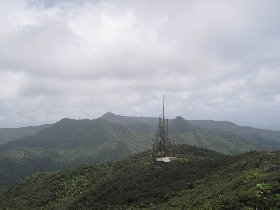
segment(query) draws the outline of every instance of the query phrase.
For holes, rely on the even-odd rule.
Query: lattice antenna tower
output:
[[[159,117],[159,119],[158,130],[157,130],[155,138],[153,140],[153,159],[155,162],[157,158],[161,158],[168,157],[171,155],[171,142],[169,138],[168,137],[168,119],[165,119],[165,105],[164,96],[163,96],[162,115],[162,117]]]

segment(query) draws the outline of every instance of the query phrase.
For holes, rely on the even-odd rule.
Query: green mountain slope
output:
[[[52,126],[47,124],[45,125],[35,126],[31,126],[19,128],[0,128],[0,145],[8,142],[12,141],[29,136],[32,136],[47,128],[51,127]]]
[[[227,145],[222,145],[219,149],[215,149],[215,147],[208,147],[211,145],[200,142],[197,145],[202,146],[216,150],[225,152],[227,154],[234,154],[254,149],[267,149],[265,150],[274,149],[280,149],[280,131],[275,131],[264,129],[253,128],[248,126],[239,126],[233,123],[225,121],[203,120],[185,120],[193,130],[207,129],[202,131],[203,132],[211,133],[217,136],[222,136],[222,138],[230,138],[232,142]],[[153,128],[155,129],[157,125],[157,118],[145,117],[136,117],[124,116],[116,115],[112,113],[107,113],[101,117],[110,121],[119,123],[136,129],[147,133],[151,133]],[[233,151],[226,151],[229,145],[234,147]],[[239,143],[236,145],[231,145],[232,143],[234,144],[235,139],[239,139]],[[190,140],[184,143],[196,145],[194,142]],[[186,125],[185,128],[181,128],[181,134],[184,130],[187,134],[187,131],[191,129],[185,129]],[[217,143],[223,141],[218,137]],[[172,124],[175,119],[168,120]],[[199,139],[199,135],[194,135],[195,137]]]
[[[136,147],[143,144],[143,140],[137,134],[141,135],[135,132],[128,128],[102,119],[92,120],[84,120],[62,119],[51,127],[40,132],[36,135],[19,140],[21,141],[16,141],[10,142],[0,147],[0,151],[6,151],[12,149],[24,147],[32,148],[37,149],[52,149],[56,148],[68,150],[72,150],[73,148],[88,147],[92,147],[96,148],[102,144],[113,142],[124,142],[128,143],[132,150]],[[136,144],[139,142],[140,145]]]
[[[119,159],[130,154],[136,153],[151,148],[152,140],[155,134],[158,119],[154,118],[136,117],[126,117],[108,113],[98,119],[94,120],[81,120],[63,119],[50,127],[42,130],[35,135],[23,138],[0,145],[0,186],[9,184],[21,177],[32,175],[34,173],[39,172],[56,170],[74,167],[84,163],[88,163]],[[235,133],[217,131],[214,129],[208,129],[191,124],[180,116],[175,119],[169,120],[169,133],[173,144],[189,144],[203,147],[227,154],[236,154],[252,150],[269,149],[270,139],[259,144]]]
[[[280,209],[280,175],[278,171],[265,170],[266,166],[275,160],[274,155],[277,153],[252,152],[236,156],[227,156],[202,148],[185,145],[177,145],[173,150],[178,158],[178,162],[160,166],[151,165],[151,152],[147,151],[118,161],[85,166],[65,171],[36,174],[10,186],[0,197],[0,208],[23,209],[146,209],[252,209],[258,205],[258,209]]]
[[[158,124],[158,118],[150,117],[143,117],[125,116],[117,115],[110,112],[108,112],[99,118],[107,120],[109,121],[129,127],[138,131],[142,133],[150,134],[154,135],[156,131]]]
[[[237,135],[241,137],[242,137],[248,141],[248,143],[252,143],[260,146],[261,147],[273,148],[275,147],[279,149],[280,137],[280,131],[275,131],[264,129],[259,129],[247,126],[239,126],[233,123],[224,121],[202,120],[189,120],[188,122],[193,125],[204,128],[220,133],[225,133]]]
[[[152,117],[143,117],[125,116],[117,115],[113,113],[109,112],[108,112],[99,118],[104,119],[105,119],[109,121],[124,125],[142,124],[148,124],[154,126],[158,123],[158,118]]]
[[[268,150],[274,148],[280,148],[280,142],[275,141],[276,135],[275,138],[264,138],[264,136],[258,135],[257,136],[252,132],[247,135],[240,135],[240,133],[234,132],[230,132],[224,129],[222,125],[232,124],[228,122],[217,122],[216,127],[221,127],[222,130],[212,129],[212,127],[202,126],[205,124],[200,125],[200,123],[195,124],[194,121],[188,121],[181,117],[177,117],[177,118],[169,120],[170,138],[174,144],[188,144],[195,145],[203,147],[227,154],[236,154],[252,150],[259,150],[263,149]],[[116,115],[112,113],[107,113],[100,118],[114,122],[119,123],[143,133],[150,134],[150,135],[155,133],[158,120],[157,118],[143,117],[134,117],[122,116]],[[261,134],[262,130],[260,129],[255,129]],[[265,130],[269,133],[276,133],[273,131]],[[235,126],[241,128],[241,126]],[[230,131],[233,128],[229,128]]]
[[[91,162],[118,159],[138,151],[142,151],[150,147],[147,137],[126,127],[102,119],[92,120],[79,120],[63,119],[55,124],[51,127],[40,132],[34,136],[28,137],[2,145],[0,147],[0,185],[4,185],[10,183],[20,177],[30,175],[36,172],[56,170],[64,168],[68,168]]]
[[[170,136],[172,140],[175,144],[187,144],[194,145],[206,148],[227,154],[236,154],[252,150],[257,150],[261,148],[257,145],[253,144],[249,144],[246,140],[238,136],[233,134],[229,135],[222,133],[215,132],[211,130],[206,129],[191,125],[182,117],[178,117],[170,122]]]

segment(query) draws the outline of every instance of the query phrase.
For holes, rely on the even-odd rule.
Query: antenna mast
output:
[[[154,139],[153,140],[153,161],[154,163],[159,162],[163,162],[165,163],[173,161],[177,159],[175,157],[171,157],[171,142],[168,136],[168,119],[165,119],[165,105],[164,96],[163,94],[162,105],[162,117],[159,117],[159,121],[158,130]]]
[[[164,111],[165,113],[164,100],[164,94],[163,96],[163,121],[165,118],[165,114]]]

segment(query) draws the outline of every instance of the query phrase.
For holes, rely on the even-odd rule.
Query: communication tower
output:
[[[153,140],[153,161],[154,163],[159,162],[163,162],[165,163],[174,161],[176,158],[171,156],[171,142],[168,136],[168,119],[165,119],[165,112],[164,95],[163,97],[162,116],[159,117],[158,127],[155,138]]]

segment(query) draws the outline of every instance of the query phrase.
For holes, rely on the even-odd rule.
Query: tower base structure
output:
[[[155,161],[159,162],[168,163],[176,161],[176,157],[160,157],[155,159],[157,160]]]

